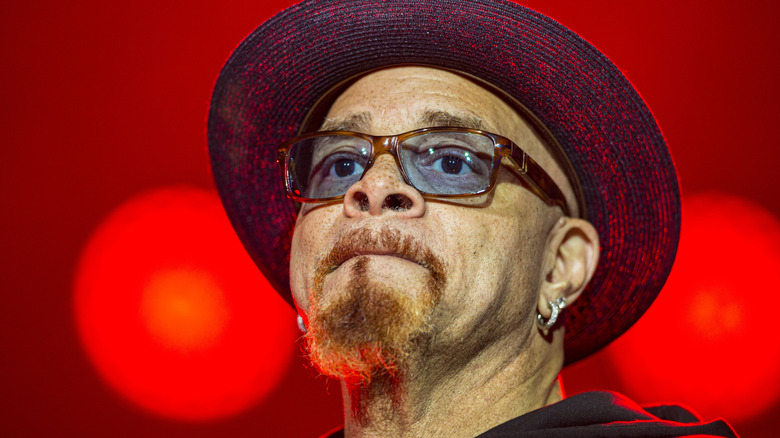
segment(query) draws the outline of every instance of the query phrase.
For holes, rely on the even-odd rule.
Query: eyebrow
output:
[[[421,127],[460,127],[481,130],[486,130],[486,124],[484,120],[474,115],[460,115],[440,110],[426,110],[418,120],[418,125]]]
[[[368,132],[370,129],[372,118],[370,113],[365,112],[351,114],[344,118],[327,118],[323,123],[320,129],[322,131],[345,131]]]
[[[417,121],[418,128],[439,127],[460,127],[481,130],[486,130],[486,124],[484,120],[474,115],[459,115],[449,112],[441,110],[433,110],[429,109],[424,111]],[[320,129],[322,131],[344,131],[367,132],[371,129],[372,117],[369,112],[362,112],[358,113],[354,113],[342,118],[329,118],[324,121]]]

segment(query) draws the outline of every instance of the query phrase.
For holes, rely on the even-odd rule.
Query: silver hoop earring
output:
[[[298,327],[303,334],[305,334],[307,333],[305,324],[304,323],[301,315],[299,313],[297,316],[297,323]]]
[[[544,321],[544,319],[540,313],[537,314],[537,321],[540,327],[544,329],[549,329],[553,327],[556,323],[560,313],[566,306],[566,301],[565,297],[561,297],[553,301],[548,301],[548,305],[551,310],[551,316],[547,322]]]

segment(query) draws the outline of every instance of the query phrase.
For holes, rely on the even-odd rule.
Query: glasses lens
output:
[[[317,199],[322,199],[340,196],[345,194],[349,187],[361,178],[371,153],[371,143],[364,139],[346,135],[322,135],[299,141],[293,144],[289,149],[288,168],[289,179],[288,183],[292,192],[296,195],[304,198]]]
[[[456,195],[480,192],[488,188],[491,178],[493,165],[494,143],[490,137],[476,133],[452,131],[433,131],[422,133],[407,139],[399,146],[399,155],[405,171],[413,186],[424,193],[446,195]]]

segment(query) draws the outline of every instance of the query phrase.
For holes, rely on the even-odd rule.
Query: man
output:
[[[312,1],[296,5],[266,22],[244,41],[225,66],[215,87],[209,123],[209,142],[215,176],[225,207],[244,245],[277,290],[297,307],[312,361],[323,373],[342,379],[346,426],[333,436],[735,436],[723,421],[701,424],[691,413],[672,406],[643,410],[617,394],[596,392],[565,399],[558,375],[562,366],[588,355],[625,331],[650,305],[670,270],[679,233],[679,191],[667,147],[648,109],[616,67],[585,41],[548,18],[511,3],[492,1],[347,1],[339,2]]]

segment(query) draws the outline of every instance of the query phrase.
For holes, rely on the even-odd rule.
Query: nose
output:
[[[365,174],[362,179],[351,186],[345,194],[344,203],[344,210],[347,217],[354,218],[367,215],[377,217],[390,214],[406,218],[421,217],[425,212],[425,202],[421,194],[414,188],[405,182],[396,163],[390,154],[383,154],[376,157],[373,165]]]

